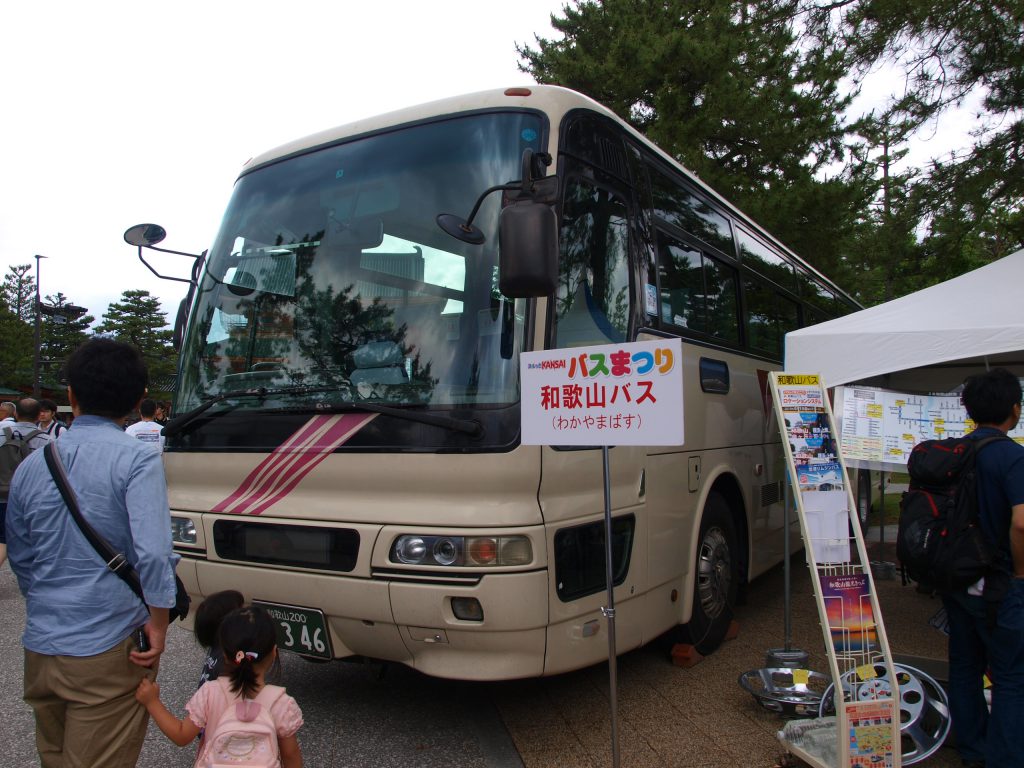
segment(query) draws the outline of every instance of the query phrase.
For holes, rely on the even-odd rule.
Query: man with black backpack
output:
[[[37,428],[36,423],[39,417],[40,407],[38,402],[31,398],[24,398],[16,404],[16,423],[0,423],[0,566],[6,561],[7,551],[5,525],[6,512],[11,480],[16,468],[31,451],[45,445],[50,439],[44,431]]]
[[[1024,447],[1009,439],[989,440],[975,455],[979,522],[986,539],[995,549],[994,563],[981,581],[962,589],[943,593],[943,602],[949,618],[949,689],[951,721],[956,734],[957,748],[966,768],[1010,768],[1024,765],[1024,568]],[[961,401],[977,428],[968,436],[975,440],[1004,435],[1016,426],[1021,416],[1022,387],[1017,377],[1001,367],[966,379]],[[992,681],[991,714],[984,700],[983,677],[988,672]],[[984,582],[998,581],[998,589],[991,582],[986,590]],[[995,607],[985,604],[997,600]]]

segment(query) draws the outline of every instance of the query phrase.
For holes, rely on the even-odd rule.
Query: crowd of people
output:
[[[159,421],[167,407],[146,398],[147,369],[135,347],[106,339],[94,339],[81,346],[67,361],[68,395],[74,419],[71,429],[56,421],[57,406],[30,398],[0,406],[0,522],[4,551],[26,602],[23,697],[34,713],[37,750],[42,768],[126,768],[137,764],[150,717],[173,742],[184,747],[199,737],[196,766],[241,765],[301,768],[302,758],[296,736],[303,714],[294,699],[265,679],[278,660],[274,623],[267,613],[236,592],[211,595],[196,609],[196,636],[209,646],[199,688],[186,706],[186,716],[180,720],[160,703],[157,673],[178,591],[174,572],[179,556],[174,553]],[[126,429],[126,420],[138,411],[139,421]],[[119,553],[108,561],[99,553],[105,549]],[[5,485],[2,477],[8,465],[11,473]]]

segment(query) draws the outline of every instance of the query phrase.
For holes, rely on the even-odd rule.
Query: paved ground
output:
[[[475,684],[430,679],[400,666],[307,663],[290,656],[284,664],[282,681],[303,707],[307,724],[299,734],[307,766],[483,766],[487,768],[603,768],[611,765],[607,665],[547,679]],[[668,647],[656,643],[619,658],[619,735],[622,766],[677,766],[681,768],[771,767],[784,752],[775,737],[785,720],[763,708],[736,683],[740,673],[764,666],[765,650],[783,646],[783,575],[781,567],[755,582],[738,614],[740,635],[695,667],[683,669],[668,663]],[[8,567],[0,568],[0,653],[0,743],[4,743],[4,767],[35,766],[31,717],[20,700],[22,603]],[[927,623],[940,604],[897,581],[875,581],[893,653],[941,659],[945,656],[945,638]],[[798,557],[793,568],[793,646],[810,651],[812,669],[827,671],[822,637],[806,568]],[[189,633],[175,630],[160,673],[167,704],[178,712],[194,686],[201,656]],[[139,765],[166,768],[192,765],[193,751],[175,747],[152,729]],[[960,764],[954,751],[945,747],[920,765],[930,768],[952,768]],[[894,534],[887,532],[888,553],[873,549],[872,559],[890,560]]]
[[[749,592],[747,604],[739,608],[740,635],[697,665],[686,670],[666,663],[667,651],[655,644],[619,658],[619,708],[621,765],[692,768],[773,767],[784,753],[775,735],[786,721],[762,708],[737,682],[740,673],[765,666],[765,650],[784,646],[783,575],[781,567],[755,582]],[[611,765],[610,730],[607,702],[608,670],[602,666],[550,679],[506,683],[494,691],[495,700],[526,768],[603,768]],[[939,599],[922,596],[909,587],[902,587],[899,579],[876,582],[892,653],[945,660],[945,637],[927,623],[940,607]],[[793,560],[793,646],[811,652],[810,668],[827,673],[828,666],[807,568],[799,557]],[[959,768],[960,760],[952,748],[944,748],[917,764],[929,768]],[[887,553],[869,546],[871,560],[894,561],[895,530],[886,531]]]

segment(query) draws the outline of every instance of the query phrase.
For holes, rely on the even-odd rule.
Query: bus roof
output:
[[[240,177],[262,166],[356,137],[459,113],[505,108],[538,110],[548,115],[551,121],[552,146],[557,146],[557,131],[565,114],[575,109],[586,109],[603,115],[616,122],[636,140],[684,176],[754,232],[768,239],[830,287],[858,306],[858,302],[821,272],[789,248],[736,206],[705,183],[694,173],[609,109],[584,94],[559,86],[534,84],[500,89],[493,89],[437,100],[366,118],[299,138],[258,155],[246,162]]]

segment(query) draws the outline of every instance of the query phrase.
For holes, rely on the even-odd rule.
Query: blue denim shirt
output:
[[[42,450],[33,451],[17,469],[11,487],[6,524],[9,562],[28,605],[23,645],[29,650],[46,655],[91,656],[110,649],[148,619],[148,610],[120,577],[109,570],[79,529],[63,501],[47,467]],[[154,607],[173,607],[175,594],[174,568],[179,557],[173,553],[166,484],[161,455],[128,435],[113,420],[83,414],[56,444],[85,519],[119,552],[124,552],[139,574],[147,602]]]

